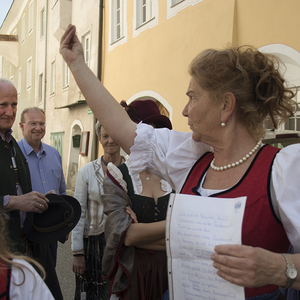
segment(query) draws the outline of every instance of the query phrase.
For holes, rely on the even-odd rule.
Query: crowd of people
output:
[[[70,25],[61,39],[60,51],[90,107],[109,135],[130,155],[126,163],[131,179],[141,179],[140,174],[146,170],[167,181],[176,192],[211,197],[231,197],[247,196],[247,200],[242,228],[242,245],[216,245],[211,257],[218,276],[234,284],[244,287],[246,299],[285,299],[278,287],[300,289],[300,277],[296,274],[300,266],[298,213],[299,209],[297,199],[300,187],[297,183],[299,176],[299,163],[300,145],[292,145],[281,150],[262,143],[265,120],[270,121],[275,128],[294,114],[296,105],[294,91],[286,86],[285,81],[279,70],[279,62],[274,55],[264,54],[251,47],[236,47],[220,50],[209,49],[201,53],[191,62],[189,70],[191,78],[187,92],[188,102],[183,111],[191,129],[191,133],[184,133],[164,128],[154,128],[153,124],[135,123],[84,63],[82,46],[76,34],[76,26]],[[106,247],[103,262],[103,268],[110,280],[110,293],[126,300],[124,289],[130,293],[139,281],[132,281],[136,260],[132,263],[132,259],[144,245],[137,243],[131,235],[136,224],[141,226],[149,224],[139,224],[138,209],[134,212],[133,202],[129,196],[124,167],[117,169],[108,165],[107,185],[104,189],[111,201],[105,210],[114,227],[105,227]],[[134,223],[124,217],[114,218],[114,213],[119,214],[122,209],[128,213]],[[160,226],[164,233],[164,221],[155,223],[157,231]],[[287,254],[291,243],[294,247],[295,254]],[[161,250],[166,246],[162,238]],[[124,247],[128,252],[123,259]],[[106,266],[106,253],[110,262]],[[163,297],[168,300],[167,291]],[[111,242],[115,248],[109,247]],[[126,208],[130,204],[131,210]]]
[[[297,199],[300,189],[298,182],[300,173],[300,145],[296,144],[280,149],[262,143],[266,119],[276,128],[297,110],[294,90],[287,87],[284,79],[279,70],[280,62],[275,56],[262,53],[250,46],[232,47],[220,50],[208,49],[196,56],[189,66],[190,82],[186,93],[188,100],[182,112],[192,132],[173,131],[171,121],[161,113],[153,100],[136,100],[129,104],[124,101],[119,104],[85,64],[82,46],[76,34],[76,27],[70,24],[61,40],[60,51],[85,98],[98,120],[95,129],[104,152],[103,156],[83,166],[78,173],[74,197],[66,196],[60,155],[40,141],[45,133],[45,113],[36,107],[23,111],[20,124],[24,137],[18,144],[13,137],[11,128],[15,120],[18,99],[15,87],[9,80],[0,79],[0,150],[1,173],[0,260],[0,298],[23,299],[63,299],[55,270],[57,240],[66,239],[72,229],[73,268],[76,284],[75,299],[123,299],[144,300],[169,299],[165,234],[168,201],[171,192],[208,197],[227,198],[247,196],[242,228],[242,245],[216,245],[210,257],[218,277],[244,288],[246,300],[298,299],[300,287],[300,230],[298,222],[300,209]],[[61,178],[59,186],[51,186],[51,177],[45,174],[48,185],[43,190],[36,178],[36,162],[47,168],[46,155],[52,155]],[[293,296],[286,296],[289,288],[297,290]],[[126,160],[120,153],[120,147],[129,155]],[[54,252],[50,253],[49,244],[54,244]],[[288,252],[292,244],[293,252]],[[23,253],[18,257],[15,252]]]

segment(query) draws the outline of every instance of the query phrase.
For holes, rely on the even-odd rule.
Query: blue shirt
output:
[[[61,195],[66,193],[66,185],[63,172],[62,165],[61,157],[59,153],[55,148],[44,143],[41,143],[40,151],[37,154],[34,149],[33,149],[24,138],[18,142],[18,143],[28,163],[29,167],[32,186],[32,191],[37,191],[44,194],[52,190]]]

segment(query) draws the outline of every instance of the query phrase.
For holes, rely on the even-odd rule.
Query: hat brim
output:
[[[167,128],[171,130],[172,129],[172,125],[168,117],[167,117],[163,115],[154,115],[152,116],[151,116],[142,120],[142,122],[148,124],[152,124],[160,126],[162,128]]]
[[[67,195],[47,194],[46,197],[50,202],[52,197],[61,197],[65,200],[72,206],[74,214],[72,221],[72,225],[64,227],[58,230],[51,232],[47,233],[37,232],[33,226],[33,218],[35,213],[31,212],[26,214],[26,218],[24,224],[24,232],[26,237],[31,241],[35,243],[43,244],[47,244],[55,242],[61,239],[67,235],[77,224],[81,216],[81,206],[77,199],[71,196]]]

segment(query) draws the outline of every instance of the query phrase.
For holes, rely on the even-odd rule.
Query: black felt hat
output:
[[[24,232],[27,238],[33,242],[38,243],[52,243],[61,239],[64,237],[75,227],[79,220],[81,215],[81,206],[79,202],[73,197],[67,195],[47,194],[46,197],[49,200],[48,205],[48,209],[41,214],[31,212],[27,214],[24,224]]]

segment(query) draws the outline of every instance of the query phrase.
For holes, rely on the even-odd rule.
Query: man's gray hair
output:
[[[13,85],[15,87],[14,83],[12,83],[14,82],[9,79],[5,78],[0,78],[0,84],[5,83]]]
[[[101,128],[102,126],[98,120],[95,125],[95,130],[96,134],[100,140],[101,137]]]
[[[25,120],[24,115],[29,112],[33,111],[37,111],[38,113],[38,111],[45,115],[45,111],[42,109],[38,107],[30,107],[25,109],[24,109],[21,114],[21,117],[20,117],[22,124]]]

